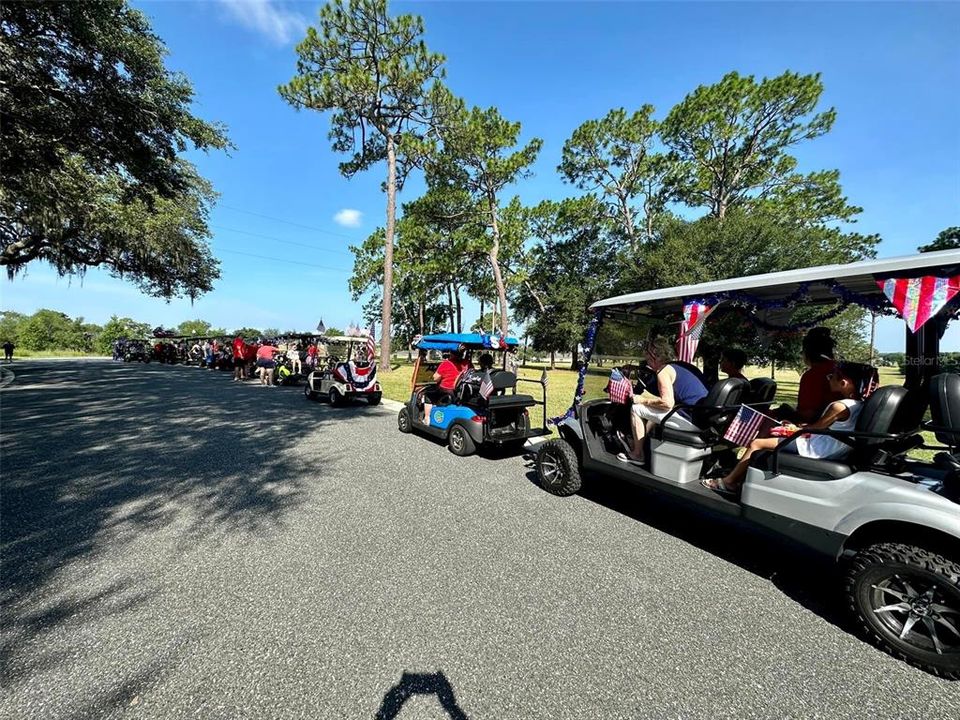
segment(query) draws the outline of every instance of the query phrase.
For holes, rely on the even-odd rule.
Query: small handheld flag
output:
[[[326,328],[322,319],[321,319],[318,324],[316,328],[317,332],[321,334],[322,335],[326,333]]]
[[[485,400],[491,396],[494,390],[494,386],[489,371],[485,371],[479,387],[479,395]]]
[[[611,372],[607,387],[607,391],[612,402],[620,404],[631,404],[634,393],[632,384],[629,379],[622,374],[619,370],[615,369]]]
[[[540,381],[543,386],[546,387],[548,383],[548,375],[546,369],[544,369],[541,376]]]
[[[743,404],[734,419],[730,424],[724,434],[724,439],[739,447],[746,447],[762,433],[779,423],[775,420]]]

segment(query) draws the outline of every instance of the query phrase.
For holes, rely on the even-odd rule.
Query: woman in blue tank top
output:
[[[644,463],[646,459],[644,449],[644,439],[651,427],[661,422],[675,405],[692,405],[707,395],[707,388],[695,374],[681,365],[671,363],[676,359],[672,343],[665,338],[655,338],[646,347],[646,359],[648,366],[656,372],[659,397],[635,395],[631,416],[631,426],[633,437],[633,444],[630,453],[620,453],[617,458],[625,462]],[[667,422],[667,427],[683,430],[699,430],[682,411],[677,411]]]

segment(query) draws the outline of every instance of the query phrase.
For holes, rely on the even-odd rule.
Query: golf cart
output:
[[[411,397],[398,414],[398,429],[406,434],[415,430],[446,440],[452,453],[462,456],[470,455],[481,445],[508,446],[521,446],[530,438],[550,434],[546,422],[546,382],[519,377],[506,369],[507,354],[517,350],[517,340],[511,337],[503,341],[486,335],[450,333],[424,336],[415,343],[418,353],[413,372]],[[501,355],[500,369],[489,371],[489,387],[483,390],[484,375],[471,370],[461,375],[452,393],[441,393],[432,379],[439,363],[430,359],[430,352],[461,352],[468,361],[475,351]],[[542,390],[542,401],[516,391],[517,382],[540,383]],[[529,408],[538,405],[544,408],[542,428],[530,428]]]
[[[621,461],[617,433],[623,429],[624,405],[600,398],[582,402],[582,383],[569,413],[557,422],[560,437],[542,444],[534,463],[542,488],[559,496],[578,492],[584,472],[628,481],[669,495],[686,504],[775,535],[829,558],[842,573],[845,597],[860,633],[890,654],[942,677],[960,680],[960,374],[939,371],[939,344],[949,322],[960,314],[960,251],[952,250],[903,258],[810,268],[630,294],[598,302],[586,343],[588,364],[597,328],[605,321],[669,325],[692,329],[685,309],[693,302],[711,308],[714,314],[740,312],[773,331],[771,319],[789,317],[797,306],[824,311],[850,304],[901,317],[907,322],[904,386],[882,386],[866,398],[852,431],[820,430],[851,447],[847,456],[832,460],[807,458],[787,449],[810,429],[793,432],[774,450],[753,455],[740,495],[723,495],[700,484],[709,471],[736,454],[734,445],[723,437],[751,390],[743,380],[722,379],[698,404],[673,408],[686,411],[697,430],[678,430],[659,423],[649,439],[649,468]],[[932,461],[918,461],[907,454],[918,446],[938,451]],[[923,429],[933,433],[936,445],[924,444]],[[931,420],[922,421],[928,406]]]
[[[376,363],[367,358],[367,338],[363,336],[337,336],[324,338],[328,351],[327,366],[322,369],[318,368],[308,374],[304,388],[305,398],[312,400],[325,397],[333,406],[341,406],[355,399],[366,399],[369,405],[378,405],[382,397],[381,387],[376,376],[377,368]],[[335,353],[342,352],[342,358]]]

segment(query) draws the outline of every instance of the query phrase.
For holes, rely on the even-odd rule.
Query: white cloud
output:
[[[232,18],[247,28],[258,32],[279,44],[286,44],[299,39],[303,34],[308,22],[301,14],[271,0],[218,0]]]
[[[343,227],[354,228],[360,227],[362,219],[362,213],[358,210],[346,208],[337,212],[334,217],[335,222]]]

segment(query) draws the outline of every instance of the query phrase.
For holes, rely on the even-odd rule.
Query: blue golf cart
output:
[[[407,434],[415,430],[446,440],[451,451],[458,456],[471,455],[479,446],[522,446],[528,438],[550,434],[546,424],[546,381],[518,377],[506,368],[506,355],[517,350],[518,344],[515,338],[502,339],[480,334],[447,333],[425,336],[414,342],[419,353],[414,366],[410,398],[398,414],[398,429]],[[492,388],[486,399],[480,390],[485,373],[470,369],[459,377],[452,393],[441,391],[432,378],[441,360],[441,354],[458,351],[471,363],[484,353],[490,353],[495,359],[494,368],[489,371]],[[517,382],[526,382],[541,385],[542,397],[539,401],[530,395],[517,393]],[[540,427],[531,428],[529,409],[538,405],[543,408],[543,421]]]

